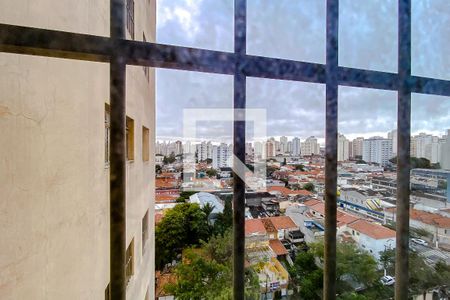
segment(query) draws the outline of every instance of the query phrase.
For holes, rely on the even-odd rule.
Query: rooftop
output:
[[[269,244],[271,248],[276,254],[277,256],[289,254],[287,250],[281,242],[281,241],[277,239],[273,239],[269,241]]]
[[[348,227],[357,231],[374,239],[383,239],[394,238],[395,240],[396,232],[381,225],[370,222],[361,219],[347,225]]]
[[[264,225],[261,219],[249,219],[245,220],[245,235],[260,234],[265,234],[267,233]]]

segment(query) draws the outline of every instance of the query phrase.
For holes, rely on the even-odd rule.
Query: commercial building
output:
[[[0,158],[1,215],[0,219],[1,259],[0,296],[1,300],[32,299],[36,300],[71,299],[104,299],[109,292],[110,272],[110,196],[109,192],[110,93],[109,65],[84,61],[1,53],[0,58],[1,71],[0,88],[2,96],[0,102]],[[154,206],[155,150],[153,145],[155,121],[155,71],[146,67],[128,67],[126,77],[126,156],[126,259],[127,299],[154,299]],[[36,1],[0,1],[0,22],[104,36],[110,36],[110,1],[72,0],[40,0]],[[127,39],[155,41],[156,0],[136,0],[127,2]]]

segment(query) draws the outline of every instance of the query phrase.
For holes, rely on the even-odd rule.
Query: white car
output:
[[[391,276],[387,275],[386,275],[382,277],[381,277],[380,281],[383,285],[387,286],[391,286],[391,285],[395,284],[395,278]]]
[[[423,245],[424,246],[428,246],[428,242],[425,241],[421,239],[416,238],[412,238],[411,241],[417,244]]]

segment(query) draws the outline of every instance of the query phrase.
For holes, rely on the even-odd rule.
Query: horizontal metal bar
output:
[[[53,57],[102,62],[108,62],[112,47],[111,41],[109,37],[104,37],[75,33],[10,25],[4,24],[0,24],[0,52],[4,52]]]
[[[446,96],[450,96],[450,81],[446,80],[437,79],[415,76],[411,76],[410,80],[411,90],[414,93],[419,93],[435,95]]]
[[[377,71],[357,69],[353,68],[343,67],[338,67],[338,83],[345,86],[360,87],[390,90],[398,90],[398,74]]]
[[[243,73],[247,76],[265,78],[285,80],[303,81],[308,82],[325,83],[325,66],[321,64],[312,63],[272,58],[246,55],[242,58],[244,59],[242,65]]]
[[[127,60],[127,64],[154,67],[176,69],[192,71],[207,72],[233,75],[235,70],[235,54],[226,52],[192,48],[136,41],[123,40],[121,44],[123,54]]]
[[[122,40],[115,46],[110,38],[106,37],[4,24],[0,24],[0,52],[43,56],[101,62],[109,62],[111,54],[121,51],[126,58],[126,64],[183,70],[216,73],[232,75],[235,71],[237,55],[240,55],[240,67],[246,76],[284,80],[325,83],[325,65],[313,63],[257,56],[245,55],[210,50],[127,40]],[[346,86],[393,90],[398,90],[398,74],[351,68],[340,66],[338,70],[338,84]],[[445,96],[450,96],[450,80],[446,80],[415,76],[411,76],[410,81],[412,92]]]

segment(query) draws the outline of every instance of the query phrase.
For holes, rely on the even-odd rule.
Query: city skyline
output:
[[[325,1],[280,1],[275,2],[248,1],[248,12],[247,52],[251,54],[302,60],[320,63],[325,63]],[[340,66],[363,68],[391,72],[397,72],[397,39],[396,0],[372,0],[367,1],[342,1],[341,6],[343,15],[340,21],[339,50],[339,62]],[[247,108],[267,108],[267,136],[315,136],[323,140],[325,129],[325,85],[278,80],[247,78]],[[157,15],[157,42],[225,51],[233,51],[233,1],[203,0],[160,0]],[[157,136],[182,138],[182,109],[191,108],[231,108],[233,97],[233,76],[157,69]],[[412,50],[412,74],[449,78],[450,61],[447,57],[450,41],[446,37],[450,34],[444,11],[450,11],[448,3],[442,0],[416,2],[413,7]],[[339,131],[350,137],[362,136],[370,137],[396,128],[397,106],[397,93],[392,91],[344,87],[339,87]],[[450,98],[446,97],[412,94],[412,133],[424,132],[437,134],[450,127]],[[210,122],[199,129],[198,135],[205,139],[219,138],[218,142],[231,139],[232,125],[218,122]],[[282,14],[284,23],[267,25],[266,19],[277,20]],[[265,10],[254,9],[264,4]]]

